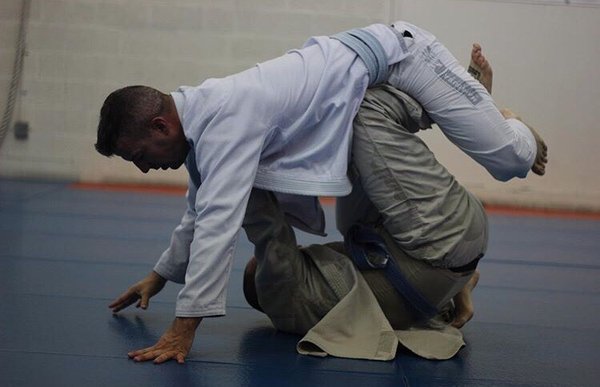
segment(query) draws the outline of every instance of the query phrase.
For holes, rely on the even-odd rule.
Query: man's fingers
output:
[[[181,355],[181,353],[177,351],[173,350],[171,351],[165,352],[161,354],[154,359],[154,364],[159,364],[171,359],[176,359],[179,363],[179,355]]]
[[[185,354],[179,351],[175,350],[171,351],[169,351],[162,354],[155,358],[154,363],[156,364],[160,364],[164,362],[172,359],[177,361],[177,363],[182,364],[186,363],[185,362]]]
[[[162,348],[157,349],[152,347],[146,349],[133,352],[128,354],[130,358],[137,362],[142,362],[152,360],[157,364],[163,363],[169,360],[173,359],[180,363],[184,363],[185,355],[181,352],[177,350],[169,350]]]
[[[149,297],[147,293],[143,293],[141,297],[141,299],[138,305],[143,309],[147,309],[149,302]]]
[[[116,298],[112,303],[110,306],[122,303],[132,297],[137,295],[136,292],[130,289],[129,289],[123,293]]]
[[[128,290],[122,294],[110,304],[109,303],[109,308],[114,308],[126,303],[127,303],[127,306],[132,304],[139,297],[135,291],[131,290]]]
[[[153,347],[149,347],[133,351],[129,352],[128,355],[131,358],[142,355],[148,352],[156,349],[155,346],[151,346]]]
[[[119,305],[123,303],[126,299],[122,296],[120,296],[120,297],[112,301],[112,303],[110,303],[108,307],[111,308],[117,307]]]
[[[134,301],[135,300],[131,300],[131,301],[120,304],[117,305],[112,308],[113,313],[116,313],[132,304]]]
[[[133,357],[133,360],[137,362],[141,362],[155,359],[164,353],[164,350],[156,349],[155,349]]]
[[[133,297],[121,303],[114,303],[108,306],[111,307],[114,314],[121,310],[129,306],[135,302],[136,300],[137,299]]]
[[[149,301],[149,296],[145,293],[143,293],[138,301],[136,305],[136,308],[140,308],[140,307],[145,310],[146,309],[147,309]]]

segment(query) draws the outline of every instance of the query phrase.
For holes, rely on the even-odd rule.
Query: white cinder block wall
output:
[[[495,202],[550,207],[600,209],[599,151],[600,139],[600,77],[597,70],[600,57],[600,0],[570,1],[570,6],[559,0],[519,1],[463,0],[38,0],[32,0],[22,93],[13,118],[29,122],[31,129],[28,141],[19,141],[9,132],[0,151],[0,176],[12,177],[68,179],[73,181],[185,184],[186,171],[152,171],[146,176],[123,160],[100,157],[93,149],[98,113],[103,100],[112,90],[130,84],[147,84],[168,92],[182,84],[195,85],[207,78],[227,75],[284,53],[288,49],[298,47],[311,35],[331,33],[376,22],[388,23],[398,19],[408,20],[433,31],[466,65],[471,41],[480,41],[492,61],[495,72],[494,94],[499,105],[511,107],[540,129],[549,143],[551,159],[547,176],[502,184],[495,182],[478,166],[458,152],[435,129],[423,135],[441,160],[464,184],[486,200]],[[12,69],[20,0],[1,0],[0,5],[0,109],[4,109]]]

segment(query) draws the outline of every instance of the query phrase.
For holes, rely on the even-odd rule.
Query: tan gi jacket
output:
[[[425,358],[442,360],[452,358],[464,344],[462,333],[457,329],[445,323],[441,317],[435,319],[420,327],[414,327],[404,330],[394,330],[383,311],[369,285],[363,276],[349,259],[341,261],[323,252],[320,246],[311,246],[305,252],[312,257],[315,263],[336,294],[345,292],[349,288],[345,295],[297,344],[297,351],[304,355],[325,356],[330,355],[339,357],[378,360],[390,360],[395,358],[397,349],[399,343],[415,354]],[[456,282],[452,287],[456,289],[461,289],[470,277],[458,274]],[[380,280],[385,282],[385,277],[381,276]]]

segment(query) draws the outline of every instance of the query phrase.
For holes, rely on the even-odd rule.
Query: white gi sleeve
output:
[[[195,203],[196,193],[198,189],[194,184],[191,178],[189,181],[188,190],[186,194],[187,204],[186,210],[179,224],[172,233],[170,245],[163,253],[154,267],[154,271],[164,278],[177,283],[184,283],[190,252],[190,245],[192,241],[194,233],[194,225],[196,218]]]
[[[196,216],[184,286],[177,297],[176,317],[199,317],[225,315],[226,292],[238,233],[241,228],[247,204],[257,171],[267,127],[261,123],[267,115],[262,114],[252,101],[253,97],[246,100],[228,101],[215,116],[203,131],[194,148],[198,168],[202,181],[196,195],[195,208]],[[240,91],[239,95],[249,97]]]

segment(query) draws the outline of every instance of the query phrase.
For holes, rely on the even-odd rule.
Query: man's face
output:
[[[133,162],[143,173],[147,173],[151,169],[177,169],[184,163],[190,148],[185,136],[180,131],[151,129],[149,135],[144,138],[138,139],[127,137],[122,138],[118,140],[115,154],[121,157],[127,161]]]

